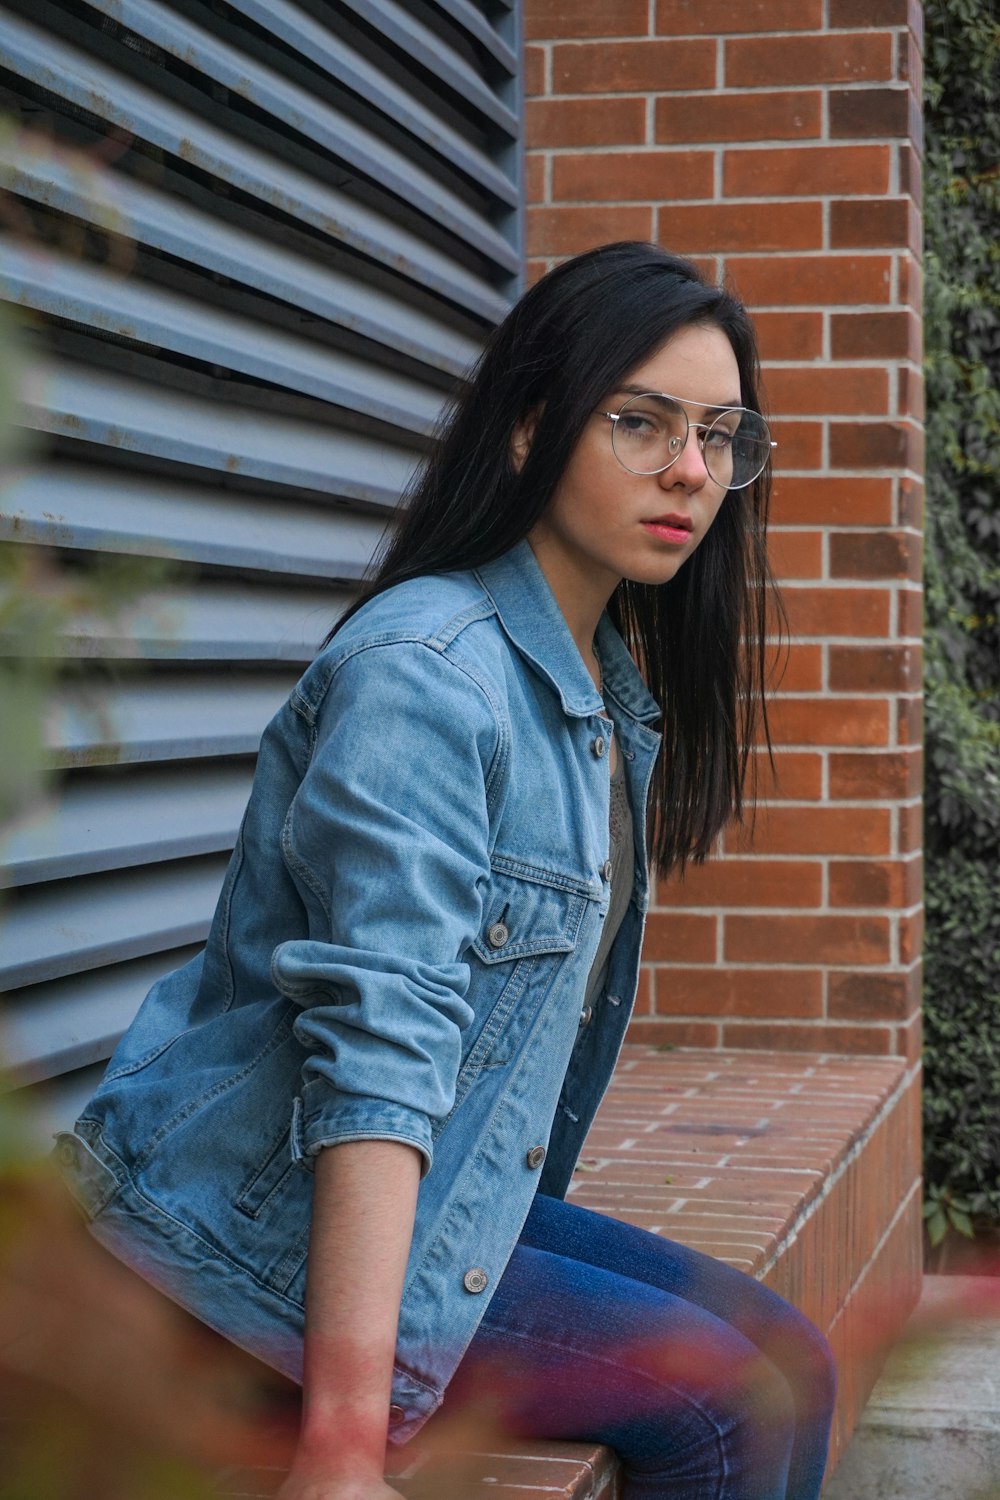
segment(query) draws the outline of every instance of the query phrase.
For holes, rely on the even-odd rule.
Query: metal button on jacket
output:
[[[396,1404],[391,1404],[389,1408],[389,1425],[394,1426],[399,1424],[405,1420],[405,1412],[403,1408]]]
[[[487,932],[487,940],[491,947],[498,949],[505,945],[509,938],[509,929],[503,921],[497,921],[490,926]]]
[[[606,881],[610,882],[613,872],[613,865],[611,860],[609,858],[602,867],[602,874],[605,880]]]
[[[541,1166],[545,1159],[546,1153],[545,1148],[539,1144],[529,1149],[526,1154],[526,1161],[527,1165],[530,1169],[535,1170]]]
[[[59,1141],[57,1149],[57,1154],[60,1161],[67,1166],[75,1166],[77,1162],[77,1148],[75,1142],[69,1139],[64,1138]]]
[[[596,758],[600,758],[604,756],[606,748],[606,741],[602,736],[598,735],[592,742],[592,751]]]
[[[472,1267],[465,1274],[463,1278],[463,1285],[468,1292],[475,1294],[482,1293],[488,1284],[488,1275],[482,1267]]]
[[[580,1029],[588,1026],[592,1018],[593,1010],[590,1005],[587,1005],[581,1010],[579,1023]]]

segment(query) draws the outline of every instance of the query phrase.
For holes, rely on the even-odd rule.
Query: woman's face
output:
[[[714,325],[688,325],[672,336],[653,356],[625,376],[619,388],[608,392],[579,439],[545,512],[529,535],[542,567],[588,591],[600,589],[609,597],[621,578],[652,584],[667,583],[702,541],[723,502],[727,489],[708,475],[694,424],[711,422],[720,407],[737,407],[742,402],[738,364],[727,336]],[[617,412],[630,395],[658,391],[682,399],[691,426],[684,448],[669,468],[658,474],[633,474],[619,463],[612,446],[613,423],[601,412]]]

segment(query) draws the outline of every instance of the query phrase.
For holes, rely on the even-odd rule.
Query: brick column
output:
[[[771,551],[791,619],[792,651],[773,714],[778,766],[751,847],[734,835],[706,866],[661,887],[649,924],[635,1040],[915,1055],[919,1047],[919,961],[921,926],[920,578],[921,574],[920,68],[921,10],[915,0],[547,0],[526,0],[529,273],[604,240],[646,236],[694,258],[715,277],[729,279],[758,316],[769,406],[779,443]]]

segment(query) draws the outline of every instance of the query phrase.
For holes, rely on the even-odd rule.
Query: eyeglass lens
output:
[[[671,398],[657,394],[634,396],[623,404],[613,425],[612,440],[615,455],[626,469],[639,474],[653,474],[667,469],[680,457],[688,438],[689,420],[684,408]],[[707,471],[715,482],[728,488],[740,488],[752,482],[763,470],[770,454],[770,431],[764,419],[752,411],[741,409],[721,413],[710,425],[699,426],[699,438]]]

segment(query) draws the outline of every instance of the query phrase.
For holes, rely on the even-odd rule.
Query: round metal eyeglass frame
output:
[[[692,428],[696,431],[706,470],[715,483],[724,484],[727,489],[745,488],[757,479],[766,466],[772,450],[777,448],[777,442],[771,439],[768,422],[758,413],[744,407],[729,407],[721,410],[711,423],[692,423],[683,409],[685,405],[698,404],[663,392],[649,391],[630,395],[617,412],[599,410],[598,414],[612,422],[612,448],[618,462],[629,472],[642,475],[663,473],[675,464],[683,452]],[[674,454],[666,463],[651,469],[636,469],[622,457],[617,445],[618,422],[634,404],[652,398],[672,402],[684,417],[686,425],[683,437],[675,436],[668,438],[668,450]],[[765,445],[759,466],[747,477],[734,484],[717,478],[712,472],[709,456],[706,452],[706,443],[718,424],[737,413],[748,415],[760,424],[762,431],[760,442]]]

